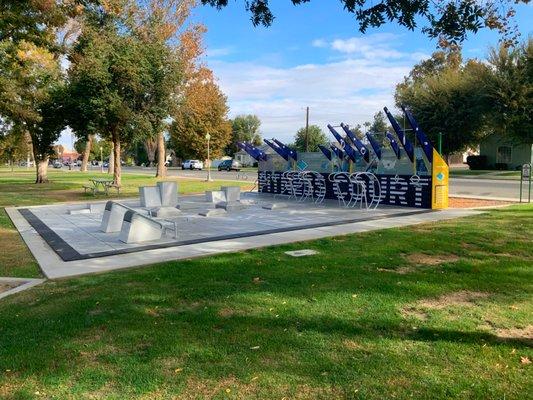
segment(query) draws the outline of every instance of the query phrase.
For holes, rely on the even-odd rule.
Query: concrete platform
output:
[[[223,215],[209,218],[198,216],[199,212],[211,207],[205,200],[205,196],[187,196],[180,199],[181,214],[177,217],[161,219],[163,225],[177,223],[178,235],[165,233],[161,239],[149,242],[128,244],[120,242],[118,233],[104,233],[99,230],[103,207],[93,206],[95,212],[78,214],[69,212],[83,206],[76,204],[60,204],[22,208],[7,208],[7,212],[47,277],[57,278],[150,264],[158,262],[196,257],[279,244],[393,227],[398,227],[477,214],[474,210],[456,210],[436,211],[385,206],[371,211],[339,208],[336,201],[327,202],[324,206],[276,199],[269,195],[248,193],[240,201],[248,207]],[[139,199],[121,201],[134,209],[141,208]],[[262,206],[279,202],[284,204],[283,208],[268,210]]]

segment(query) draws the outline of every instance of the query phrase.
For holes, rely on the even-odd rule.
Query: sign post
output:
[[[527,187],[528,193],[528,198],[527,202],[529,203],[531,202],[531,198],[532,170],[531,172],[532,165],[530,164],[523,164],[521,168],[520,187],[520,203],[522,203],[523,188],[524,182],[525,181],[529,182],[528,183],[528,189]]]

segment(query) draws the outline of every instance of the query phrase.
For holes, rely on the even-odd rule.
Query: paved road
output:
[[[240,172],[230,171],[211,171],[211,178],[219,180],[250,180],[253,182],[257,177],[257,172],[253,171],[244,171]],[[176,169],[170,169],[166,172],[168,176],[174,176],[190,178],[205,179],[207,176],[207,170],[198,171],[194,170],[195,171]],[[124,172],[129,172],[133,173],[155,175],[155,168],[137,167],[123,167]]]
[[[451,195],[507,199],[519,199],[519,190],[520,182],[517,180],[498,180],[467,178],[451,178],[450,183],[450,193]],[[256,178],[256,172],[251,171],[238,173],[233,171],[229,172],[225,171],[211,171],[211,175],[212,179],[238,180],[244,180],[243,175],[253,182]],[[168,176],[175,176],[193,178],[206,179],[207,171],[196,171],[169,169]],[[155,174],[155,169],[137,167],[126,167],[124,172],[145,173],[150,175]]]
[[[475,179],[469,178],[465,179],[459,178],[450,178],[450,194],[457,195],[471,196],[488,197],[507,199],[519,199],[520,191],[520,180],[501,180],[479,179]],[[524,186],[524,194],[526,188]]]

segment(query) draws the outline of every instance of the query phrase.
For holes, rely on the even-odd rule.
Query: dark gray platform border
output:
[[[51,229],[34,214],[28,209],[18,209],[20,213],[45,241],[60,257],[64,262],[96,258],[137,252],[155,249],[175,247],[187,245],[250,237],[278,233],[325,227],[342,225],[359,222],[370,221],[424,214],[434,212],[431,210],[423,210],[384,215],[365,218],[363,217],[359,218],[312,224],[294,226],[290,227],[270,229],[245,233],[231,234],[198,239],[177,241],[169,243],[155,244],[151,244],[128,249],[123,249],[83,254],[79,253]]]

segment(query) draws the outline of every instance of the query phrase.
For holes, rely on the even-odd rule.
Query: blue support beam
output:
[[[407,138],[404,132],[396,120],[386,107],[383,108],[398,138],[400,143],[404,149],[411,162],[414,162],[414,148],[411,142]]]

